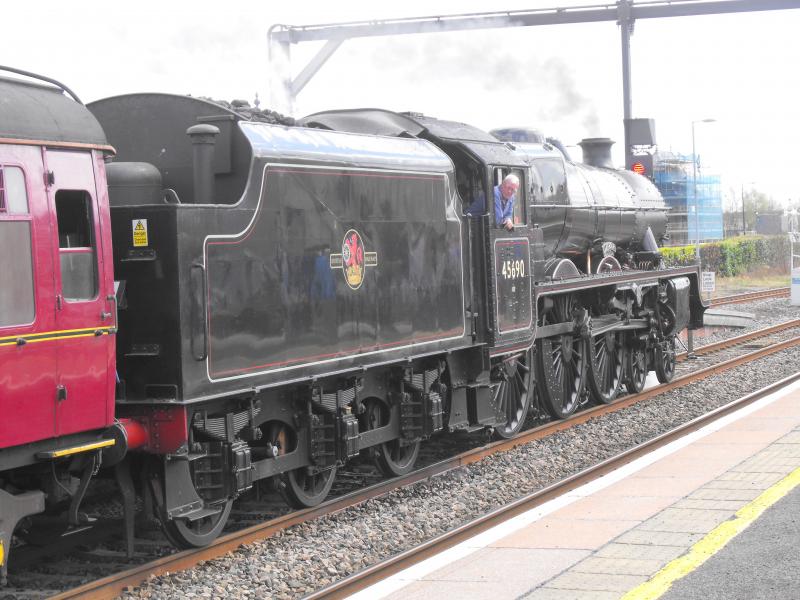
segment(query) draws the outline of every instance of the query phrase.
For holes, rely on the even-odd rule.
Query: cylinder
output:
[[[193,169],[194,203],[199,204],[208,204],[213,203],[214,195],[214,182],[215,178],[213,162],[216,137],[220,132],[218,127],[208,124],[197,124],[187,129],[187,133],[193,146]]]

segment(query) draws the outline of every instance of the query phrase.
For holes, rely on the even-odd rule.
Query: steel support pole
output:
[[[631,169],[633,162],[633,158],[631,146],[631,138],[629,129],[632,116],[631,76],[630,38],[632,31],[633,23],[630,0],[619,0],[617,4],[619,19],[618,23],[620,28],[621,39],[622,74],[623,96],[623,115],[625,162],[625,169]]]
[[[697,163],[695,137],[695,125],[696,121],[692,121],[692,148],[693,170],[693,197],[696,234],[695,255],[697,267],[701,267],[700,246],[699,213],[699,209],[697,197]]]
[[[323,47],[311,60],[301,72],[291,83],[291,89],[292,99],[294,100],[300,92],[325,63],[342,44],[344,40],[338,39],[332,39],[327,41]]]
[[[291,72],[291,60],[290,43],[286,41],[277,41],[274,30],[280,28],[280,25],[274,25],[268,33],[269,73],[269,85],[271,109],[289,115],[293,115],[295,99],[292,89]]]
[[[616,4],[558,7],[516,11],[502,11],[381,20],[301,26],[273,25],[269,34],[271,63],[274,55],[273,44],[281,45],[282,53],[288,57],[288,44],[325,40],[343,40],[364,37],[474,30],[509,27],[522,27],[565,24],[616,21],[621,27],[623,60],[623,90],[625,119],[631,118],[630,79],[630,37],[636,19],[644,19],[800,8],[800,0],[677,0],[642,2],[637,5],[631,0],[617,0]],[[284,82],[282,86],[274,85],[281,94],[286,90],[292,101],[290,83]],[[314,61],[327,59],[328,48],[323,50]],[[626,157],[630,154],[627,148],[629,139],[626,132]],[[314,74],[309,72],[308,79]]]
[[[695,254],[696,264],[698,267],[698,275],[701,279],[698,282],[698,288],[702,286],[702,273],[700,255],[700,243],[698,205],[697,204],[697,166],[695,142],[695,120],[691,122],[692,131],[692,150],[693,172],[693,198],[696,235]],[[695,358],[694,347],[693,330],[688,328],[687,335],[687,340],[688,344],[687,351],[687,358]],[[687,238],[688,240],[688,225],[689,221],[687,213]],[[701,297],[703,292],[700,288],[698,291]],[[688,214],[688,198],[687,200],[687,212]]]

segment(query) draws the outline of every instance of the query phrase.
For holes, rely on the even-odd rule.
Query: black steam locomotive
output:
[[[97,233],[62,237],[62,253],[101,257],[113,245],[113,281],[101,263],[93,270],[101,290],[114,287],[116,360],[106,360],[116,419],[105,426],[86,424],[85,433],[113,442],[113,459],[141,469],[143,491],[150,497],[167,534],[179,547],[206,545],[222,531],[234,499],[259,480],[273,477],[293,506],[311,506],[323,501],[339,468],[353,456],[371,457],[386,475],[399,475],[412,470],[421,442],[438,431],[490,430],[497,437],[514,437],[535,401],[557,418],[567,417],[589,398],[610,403],[623,387],[641,391],[649,370],[666,382],[675,373],[675,337],[686,327],[700,327],[703,311],[695,269],[662,269],[656,241],[665,234],[665,204],[648,179],[595,162],[596,166],[571,163],[559,149],[545,142],[511,144],[465,124],[376,109],[326,112],[304,118],[296,126],[261,122],[240,108],[191,97],[147,93],[98,100],[85,108],[63,97],[55,103],[55,90],[26,87],[24,112],[46,102],[54,132],[15,136],[23,144],[56,145],[107,157],[86,166],[95,169]],[[487,198],[509,173],[520,180],[511,231],[496,226],[489,202],[482,214],[467,214],[478,195]],[[80,403],[81,387],[63,389],[63,396]],[[93,126],[91,143],[78,139],[82,124]],[[64,445],[58,436],[43,432],[41,444]],[[86,451],[110,453],[108,441]],[[10,443],[0,444],[0,462]],[[110,212],[110,236],[103,225]]]

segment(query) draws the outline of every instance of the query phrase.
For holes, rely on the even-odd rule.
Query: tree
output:
[[[723,221],[725,229],[728,234],[742,231],[742,202],[744,202],[744,207],[746,226],[743,228],[747,231],[754,231],[756,223],[756,214],[761,213],[767,213],[781,211],[782,207],[777,203],[773,197],[754,188],[744,189],[744,197],[742,201],[741,191],[737,194],[735,188],[729,188],[729,193],[725,202],[723,216]]]

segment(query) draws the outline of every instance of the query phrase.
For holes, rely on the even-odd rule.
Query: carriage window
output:
[[[58,226],[59,248],[62,285],[62,294],[66,300],[91,300],[97,295],[97,274],[95,254],[95,241],[93,233],[93,222],[91,204],[91,197],[88,192],[75,190],[58,190],[55,197]]]
[[[31,220],[28,214],[28,202],[23,170],[19,167],[0,165],[0,271],[4,276],[4,283],[0,285],[0,327],[29,324],[33,322],[35,314],[33,275]]]
[[[4,276],[4,282],[0,287],[0,327],[28,324],[34,321],[34,299],[32,253],[31,248],[31,224],[29,220],[5,220],[0,215],[0,271]]]
[[[28,202],[23,171],[20,167],[6,166],[0,166],[0,213],[17,214],[28,214]]]

